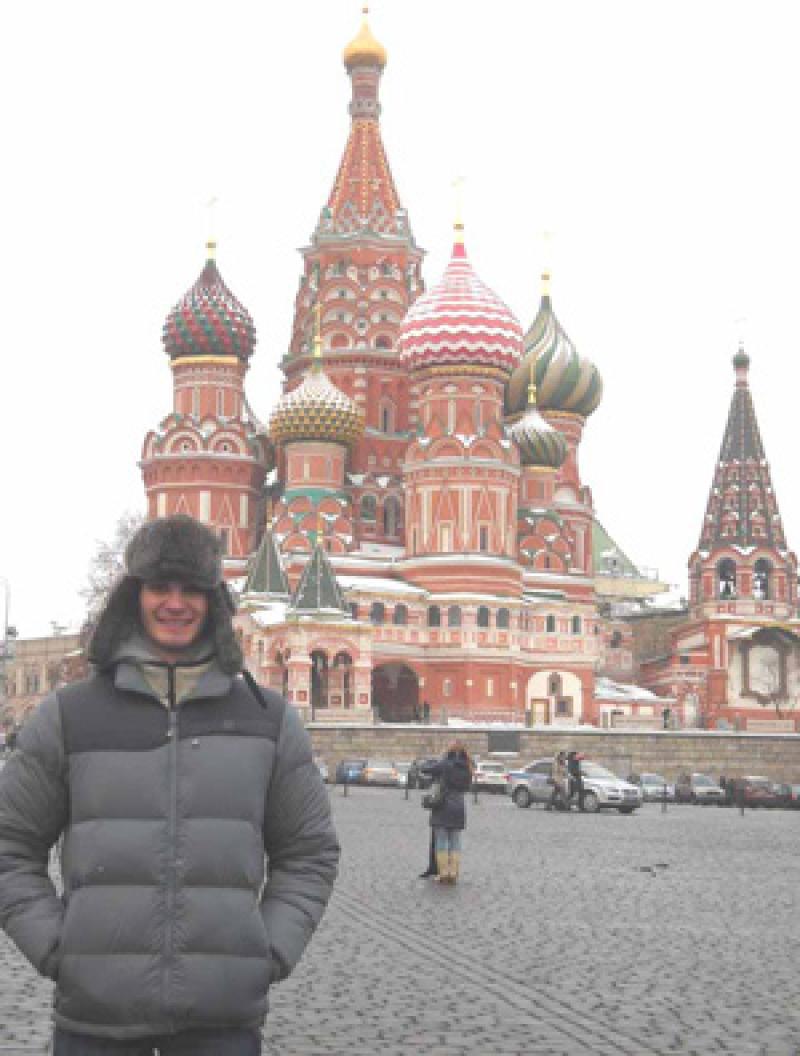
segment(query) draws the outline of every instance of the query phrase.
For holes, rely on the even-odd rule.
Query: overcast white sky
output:
[[[685,588],[687,558],[696,543],[733,388],[731,359],[742,331],[751,357],[752,390],[790,545],[800,546],[800,499],[794,477],[798,358],[798,204],[797,101],[800,96],[797,5],[790,0],[492,0],[373,0],[370,24],[390,55],[382,82],[383,132],[393,172],[418,242],[427,249],[427,284],[437,281],[450,255],[453,177],[464,176],[467,247],[476,270],[528,326],[538,306],[543,230],[552,230],[553,303],[569,335],[602,372],[606,396],[585,430],[581,464],[600,518],[633,560]],[[120,513],[144,507],[138,461],[143,437],[171,408],[171,375],[159,340],[164,316],[201,270],[207,229],[204,202],[216,194],[220,270],[253,315],[260,337],[247,385],[256,414],[265,419],[280,390],[278,363],[288,344],[300,255],[332,183],[347,136],[349,88],[340,53],[361,22],[356,0],[314,0],[282,4],[241,0],[139,0],[135,3],[40,0],[0,8],[0,92],[3,100],[2,229],[2,515],[0,519],[0,576],[10,581],[11,619],[24,637],[49,632],[50,622],[76,623],[84,609],[78,594],[97,540],[111,538]]]

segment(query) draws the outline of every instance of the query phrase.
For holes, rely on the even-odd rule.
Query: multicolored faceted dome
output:
[[[528,407],[524,415],[509,428],[508,433],[520,449],[522,464],[526,466],[537,466],[556,469],[562,465],[567,456],[567,442],[562,433],[553,427],[543,419],[536,405],[535,388],[531,383]]]
[[[343,53],[343,61],[348,70],[358,66],[377,66],[381,68],[385,67],[387,60],[387,50],[376,40],[371,31],[367,19],[369,10],[366,4],[362,9],[363,19],[359,32],[353,40],[345,46]]]
[[[398,338],[398,347],[405,362],[411,368],[466,365],[498,368],[509,373],[519,361],[523,351],[522,330],[518,321],[510,310],[477,276],[468,259],[458,224],[450,262],[440,282],[416,300],[403,321]]]
[[[332,442],[350,445],[360,436],[364,428],[363,418],[354,401],[332,383],[316,363],[300,385],[282,396],[270,418],[268,432],[274,442],[287,443],[304,440]]]
[[[544,275],[544,289],[538,314],[525,337],[525,357],[510,377],[506,392],[506,410],[509,415],[520,413],[527,408],[527,393],[531,364],[535,364],[535,380],[539,409],[566,412],[586,417],[596,409],[602,399],[602,379],[596,366],[587,359],[580,356],[555,315],[547,286],[549,276]]]
[[[234,356],[246,361],[252,355],[256,341],[256,332],[252,318],[247,310],[230,291],[222,279],[213,256],[214,242],[207,243],[208,257],[201,275],[169,314],[164,325],[162,338],[166,351],[172,359],[199,356]]]

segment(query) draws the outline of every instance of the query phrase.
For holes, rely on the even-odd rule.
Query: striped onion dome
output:
[[[283,443],[299,441],[322,441],[350,445],[360,436],[364,428],[363,418],[354,401],[334,385],[316,361],[301,384],[281,397],[270,418],[268,432],[273,441]]]
[[[506,409],[509,416],[524,411],[527,405],[527,390],[531,364],[535,364],[535,381],[540,409],[566,412],[586,417],[596,409],[602,399],[602,379],[596,366],[589,360],[580,356],[558,320],[553,310],[547,286],[549,276],[545,275],[543,295],[538,313],[525,337],[525,356],[511,376],[506,389]]]
[[[401,325],[398,338],[398,347],[405,362],[412,369],[432,366],[471,365],[498,368],[509,373],[519,361],[523,351],[521,326],[512,312],[476,275],[468,259],[461,234],[460,225],[456,225],[456,238],[450,262],[440,282],[414,302]]]
[[[557,469],[564,463],[567,453],[567,442],[562,433],[553,427],[543,419],[537,408],[535,386],[531,383],[529,387],[529,396],[528,407],[524,415],[509,428],[508,433],[520,449],[522,464],[526,466],[537,466]]]
[[[214,258],[215,243],[209,242],[207,246],[208,256],[202,272],[198,279],[171,311],[163,327],[162,338],[166,351],[172,359],[199,356],[235,356],[245,361],[252,355],[256,341],[255,325],[249,313],[228,288],[221,277]]]

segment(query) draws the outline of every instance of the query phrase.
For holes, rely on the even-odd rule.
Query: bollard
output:
[[[739,788],[740,808],[740,816],[744,817],[745,811],[745,791],[743,783]]]
[[[478,805],[478,786],[476,782],[473,782],[473,800],[474,804]]]
[[[662,813],[665,813],[667,810],[667,786],[665,782],[662,791]]]
[[[409,784],[408,779],[406,779],[405,786],[405,800],[408,801],[409,799]]]
[[[347,779],[346,774],[343,779],[343,794],[346,799],[348,792],[348,785],[349,783]]]

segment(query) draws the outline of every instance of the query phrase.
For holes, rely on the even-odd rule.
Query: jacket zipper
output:
[[[177,832],[177,791],[178,707],[176,698],[175,675],[175,667],[169,666],[167,670],[168,678],[168,698],[167,702],[168,718],[168,783],[169,787],[167,881],[165,939],[163,978],[163,996],[165,1013],[171,1022],[171,990],[170,983],[173,965],[174,947],[174,917],[177,889],[177,848],[176,844]]]

